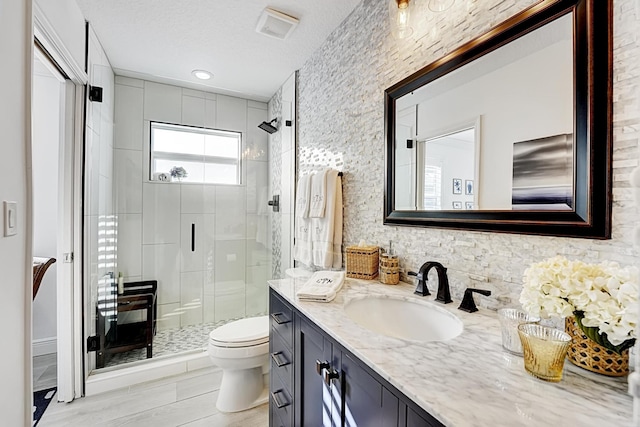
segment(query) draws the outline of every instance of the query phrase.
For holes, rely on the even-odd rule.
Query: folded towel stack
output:
[[[330,271],[319,271],[314,273],[304,285],[297,291],[296,296],[301,300],[319,302],[329,302],[333,300],[338,292],[341,288],[344,282],[345,277],[344,272]]]

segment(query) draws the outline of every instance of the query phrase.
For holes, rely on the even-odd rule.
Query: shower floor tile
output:
[[[153,357],[158,357],[177,354],[189,351],[207,348],[209,334],[212,330],[225,324],[238,319],[227,319],[221,321],[170,329],[157,332],[153,340]],[[146,349],[137,349],[132,351],[115,354],[105,365],[105,367],[110,367],[137,361],[146,360]]]

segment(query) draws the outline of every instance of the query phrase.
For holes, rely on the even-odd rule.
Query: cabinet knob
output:
[[[339,378],[339,373],[334,369],[326,369],[323,376],[326,385],[330,385],[331,381]]]
[[[319,360],[316,360],[316,370],[317,374],[322,376],[323,374],[323,370],[327,369],[327,371],[330,367],[330,365],[328,361],[325,361],[323,362]]]

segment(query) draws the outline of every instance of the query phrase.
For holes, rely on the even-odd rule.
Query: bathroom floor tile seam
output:
[[[215,404],[223,373],[218,367],[211,367],[178,375],[76,400],[68,404],[55,402],[50,405],[39,424],[46,427],[71,426],[125,426],[129,425],[142,426],[191,426],[231,426],[256,427],[268,425],[268,405],[264,404],[251,410],[228,414],[221,413],[216,409]]]

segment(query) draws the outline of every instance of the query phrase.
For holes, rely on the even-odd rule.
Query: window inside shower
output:
[[[89,136],[85,153],[85,240],[84,271],[88,290],[87,331],[100,342],[100,350],[89,357],[89,371],[148,359],[200,351],[206,348],[209,332],[216,327],[233,320],[267,314],[267,280],[271,279],[271,210],[267,204],[270,193],[268,136],[256,126],[267,118],[267,104],[134,79],[120,79],[116,76],[110,108],[107,86],[103,105],[88,104],[94,119],[87,123]],[[169,173],[173,167],[183,167],[188,175],[169,181],[157,180],[157,173]],[[136,336],[144,343],[129,349],[127,339],[135,340]],[[149,308],[131,309],[134,298]],[[150,325],[152,352],[145,344]],[[124,294],[118,292],[120,276],[124,286]],[[149,311],[154,315],[149,324]]]
[[[182,182],[217,184],[240,184],[240,176],[241,164],[240,160],[241,132],[236,132],[163,123],[151,122],[151,144],[150,167],[152,180],[163,173]]]

